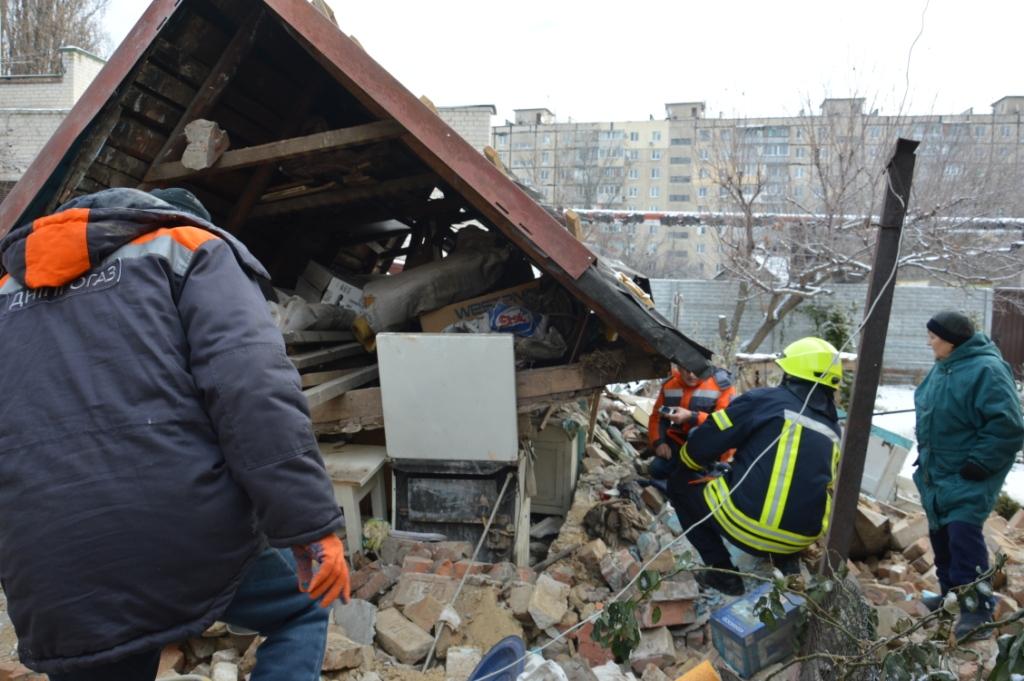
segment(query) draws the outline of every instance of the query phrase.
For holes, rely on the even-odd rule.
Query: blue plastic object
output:
[[[486,653],[469,677],[467,681],[479,681],[485,677],[489,677],[485,681],[514,681],[524,671],[526,649],[523,640],[517,636],[509,636],[499,642]]]

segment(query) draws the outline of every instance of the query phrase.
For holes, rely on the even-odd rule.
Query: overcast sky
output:
[[[664,0],[631,0],[623,3],[570,0],[499,2],[489,0],[330,1],[343,32],[356,36],[367,51],[416,95],[427,95],[436,105],[493,104],[499,109],[495,124],[512,117],[513,108],[548,107],[562,120],[640,120],[664,117],[664,102],[706,101],[709,116],[795,115],[811,101],[815,111],[823,96],[863,96],[883,113],[897,113],[906,92],[908,52],[920,32],[909,63],[909,87],[902,113],[958,113],[972,107],[976,113],[989,113],[991,103],[1005,95],[1024,93],[1020,48],[1024,3],[1013,0],[861,0],[852,3],[833,0]],[[122,40],[147,5],[143,0],[112,0],[106,23],[114,45]]]

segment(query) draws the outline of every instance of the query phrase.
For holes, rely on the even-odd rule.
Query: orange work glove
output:
[[[346,604],[350,598],[350,582],[348,565],[345,559],[343,542],[332,533],[304,546],[293,546],[292,550],[297,564],[299,588],[301,592],[308,593],[311,599],[320,599],[320,606],[326,608],[340,595]],[[314,575],[313,568],[313,560],[320,565]]]

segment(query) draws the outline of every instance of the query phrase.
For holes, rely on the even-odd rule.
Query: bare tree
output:
[[[882,194],[886,156],[897,136],[923,138],[914,183],[913,204],[907,219],[899,264],[902,277],[914,270],[935,281],[956,285],[998,284],[1019,277],[1024,265],[1021,229],[1015,222],[1007,228],[999,216],[1020,214],[1016,187],[1022,179],[1020,161],[990,144],[979,144],[976,136],[941,128],[935,135],[913,119],[866,115],[859,112],[864,100],[850,99],[853,108],[827,111],[818,116],[801,116],[796,124],[750,125],[733,121],[712,131],[703,169],[718,188],[720,224],[717,231],[724,275],[739,282],[739,295],[721,339],[723,356],[756,351],[784,318],[807,300],[830,293],[829,283],[861,281],[869,270],[876,226],[873,211],[878,209]],[[748,338],[739,338],[740,321],[755,297],[762,309],[758,327]],[[800,150],[795,162],[790,158],[791,146]]]
[[[58,51],[61,46],[76,46],[102,56],[106,52],[108,39],[101,22],[110,0],[0,0],[0,75],[58,74],[62,68]]]

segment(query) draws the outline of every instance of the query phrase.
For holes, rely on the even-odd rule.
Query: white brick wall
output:
[[[490,145],[491,119],[494,109],[488,105],[479,106],[453,107],[438,107],[438,115],[461,136],[476,149],[482,151],[484,147]]]
[[[947,309],[960,310],[974,320],[979,329],[987,333],[991,330],[993,293],[989,288],[966,289],[931,286],[898,285],[894,295],[883,365],[889,379],[913,378],[926,372],[933,362],[932,355],[926,344],[926,323],[935,312]],[[738,296],[738,282],[686,280],[652,280],[651,285],[657,309],[669,319],[674,320],[673,302],[676,292],[680,294],[679,326],[683,332],[712,349],[718,349],[718,316],[723,315],[730,319]],[[851,331],[862,321],[867,291],[867,285],[840,284],[829,286],[834,294],[815,299],[815,305],[836,306],[851,320]],[[814,332],[810,318],[798,309],[784,319],[769,338],[764,341],[758,352],[777,352],[794,340]],[[741,325],[741,338],[749,338],[763,317],[766,300],[756,297],[748,303]],[[850,350],[856,352],[855,340]]]
[[[102,68],[104,61],[78,48],[60,48],[64,71],[63,75],[0,77],[0,181],[17,181],[69,112],[71,108]]]

